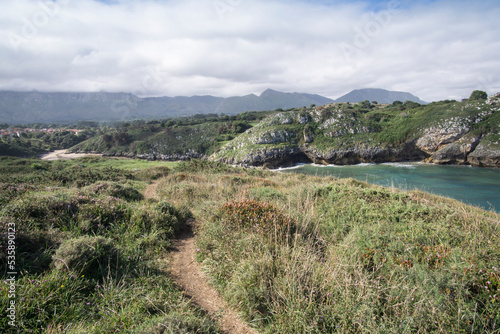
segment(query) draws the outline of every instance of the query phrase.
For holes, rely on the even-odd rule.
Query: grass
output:
[[[500,328],[500,292],[499,288],[500,248],[496,241],[500,236],[498,215],[452,200],[417,191],[404,192],[380,187],[350,179],[323,178],[291,174],[270,173],[259,170],[235,169],[231,172],[207,173],[203,171],[172,174],[159,182],[159,196],[180,205],[192,204],[194,216],[200,224],[197,233],[199,251],[197,255],[212,283],[230,304],[241,312],[247,320],[266,333],[378,332],[383,333],[422,332],[471,332],[496,333]],[[278,217],[289,217],[291,224],[275,223],[284,220]],[[294,228],[278,229],[289,224]]]
[[[189,302],[172,282],[163,258],[177,232],[191,214],[187,208],[175,206],[165,201],[145,200],[140,192],[151,180],[168,175],[170,169],[161,164],[136,172],[115,167],[125,160],[88,158],[71,161],[46,161],[3,158],[0,162],[2,188],[0,218],[0,260],[3,269],[0,273],[3,279],[7,279],[8,227],[15,226],[16,254],[15,258],[16,282],[16,329],[9,326],[7,317],[0,318],[0,327],[4,333],[147,333],[154,332],[183,333],[187,332],[214,333],[220,332],[215,323]],[[0,306],[5,310],[12,299],[8,297],[8,285],[3,284],[0,293]],[[146,167],[145,161],[127,162],[128,168]]]
[[[102,159],[84,158],[82,161],[84,165],[86,160],[92,163],[93,168],[101,168],[106,167],[132,171],[138,170],[138,171],[147,169],[155,167],[164,167],[171,168],[175,167],[179,163],[168,161],[154,161],[142,160],[126,158],[110,158]]]
[[[187,333],[220,333],[214,322],[189,302],[172,282],[163,258],[177,231],[188,216],[196,219],[197,258],[211,283],[229,304],[240,312],[246,320],[263,333],[408,333],[412,332],[461,333],[498,333],[500,329],[500,218],[498,214],[419,191],[402,191],[380,187],[354,180],[235,168],[215,162],[195,160],[166,167],[162,164],[137,171],[115,168],[122,160],[104,158],[57,162],[4,158],[0,160],[2,246],[8,245],[5,229],[10,221],[16,223],[18,285],[17,314],[20,327],[26,333]],[[150,180],[157,180],[157,200],[146,200],[139,196]],[[0,293],[2,309],[8,305],[6,284]],[[2,248],[0,262],[5,265],[7,249]],[[7,318],[1,318],[0,328],[7,328]]]

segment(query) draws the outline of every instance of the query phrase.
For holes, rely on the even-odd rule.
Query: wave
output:
[[[406,162],[391,162],[389,163],[382,163],[382,165],[385,165],[400,168],[406,168],[413,169],[418,168],[416,167],[422,163],[409,162],[405,163]]]

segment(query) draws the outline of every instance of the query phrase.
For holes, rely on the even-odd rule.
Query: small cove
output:
[[[347,166],[332,165],[326,166],[310,164],[300,165],[290,168],[279,169],[278,171],[287,172],[293,172],[321,176],[332,176],[340,178],[352,178],[362,181],[387,187],[393,186],[399,189],[406,190],[417,189],[431,193],[456,199],[465,203],[481,207],[485,209],[500,212],[500,168],[482,168],[466,166],[425,164],[426,163],[404,162],[402,163],[365,164]]]

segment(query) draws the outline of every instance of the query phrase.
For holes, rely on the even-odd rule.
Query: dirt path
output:
[[[211,315],[213,319],[217,319],[222,329],[225,333],[240,333],[257,334],[258,332],[254,330],[241,320],[237,313],[227,306],[227,305],[213,288],[208,285],[206,278],[200,269],[195,259],[196,248],[194,236],[191,231],[184,231],[176,242],[172,262],[172,273],[175,281],[185,292],[188,297],[192,298],[192,301],[205,310]]]
[[[187,296],[196,304],[209,313],[212,318],[218,321],[220,326],[225,333],[233,334],[257,334],[258,332],[252,329],[244,322],[240,318],[235,311],[228,307],[216,291],[208,285],[207,280],[195,259],[196,249],[194,234],[191,232],[195,220],[191,220],[186,228],[175,242],[174,246],[174,250],[170,260],[171,267],[171,271],[174,280],[184,291]],[[156,191],[158,183],[155,181],[146,188],[144,192],[144,198],[149,199],[156,198]]]

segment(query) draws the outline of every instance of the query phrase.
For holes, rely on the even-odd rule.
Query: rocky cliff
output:
[[[295,109],[271,115],[253,128],[248,130],[221,148],[212,158],[232,164],[273,167],[293,165],[298,162],[312,162],[322,164],[348,164],[421,160],[441,164],[470,164],[476,166],[500,167],[500,93],[484,101],[443,101],[406,109],[400,105],[385,105],[337,103],[318,107]]]

